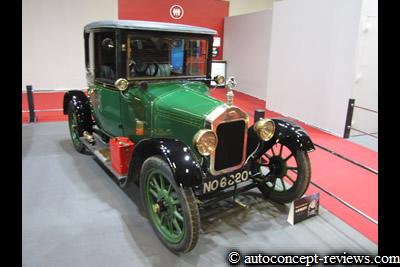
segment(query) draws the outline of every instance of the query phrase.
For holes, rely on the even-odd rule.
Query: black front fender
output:
[[[314,145],[311,139],[304,129],[295,123],[286,119],[282,118],[271,118],[274,122],[276,127],[275,132],[273,138],[266,142],[262,142],[258,148],[256,153],[254,154],[254,158],[258,158],[260,156],[273,146],[276,143],[284,140],[285,142],[289,144],[296,149],[301,150],[308,152],[314,151],[315,149]],[[255,151],[260,141],[257,135],[254,131],[253,127],[250,127],[248,131],[248,137],[247,154],[248,156]]]
[[[296,149],[301,150],[308,152],[314,151],[315,149],[314,145],[311,139],[305,130],[300,126],[293,122],[286,119],[280,118],[272,119],[275,122],[276,130],[274,137],[274,143],[278,142],[282,140],[285,140],[293,145]]]
[[[142,140],[135,145],[134,152],[130,163],[128,175],[129,182],[137,182],[139,178],[141,167],[144,161],[151,156],[160,156],[167,162],[171,169],[178,185],[180,184],[185,187],[191,187],[202,184],[205,175],[192,150],[184,143],[176,139],[156,138],[146,139]]]

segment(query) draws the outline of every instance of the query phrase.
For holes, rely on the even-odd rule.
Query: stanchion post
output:
[[[28,85],[26,86],[27,92],[28,103],[29,113],[29,123],[34,122],[35,122],[36,118],[35,119],[34,105],[32,89],[32,85]]]
[[[348,138],[350,137],[350,133],[351,129],[353,115],[354,109],[355,99],[349,99],[347,112],[346,119],[345,127],[344,132],[343,138],[347,139]]]
[[[254,122],[256,122],[265,117],[265,111],[261,109],[256,109],[254,115]]]

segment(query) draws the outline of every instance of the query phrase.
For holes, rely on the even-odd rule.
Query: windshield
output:
[[[176,37],[172,36],[160,37],[145,35],[130,35],[128,38],[128,51],[127,55],[128,79],[144,79],[174,78],[181,77],[205,77],[207,73],[208,43],[207,39],[198,37]]]

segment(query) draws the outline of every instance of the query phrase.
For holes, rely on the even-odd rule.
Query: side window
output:
[[[89,71],[89,58],[90,50],[89,52],[90,47],[89,44],[90,40],[89,39],[90,35],[89,33],[85,33],[84,36],[84,40],[85,48],[84,46],[85,52],[85,66],[87,71]]]
[[[94,42],[95,44],[95,79],[102,82],[113,84],[116,78],[116,55],[115,32],[99,32],[95,34]]]
[[[94,71],[94,61],[93,46],[93,33],[84,33],[84,40],[85,48],[84,46],[85,52],[85,59],[86,75],[87,81],[91,83],[92,81],[93,83]]]

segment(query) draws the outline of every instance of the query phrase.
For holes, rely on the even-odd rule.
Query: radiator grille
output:
[[[215,154],[215,160],[214,169],[217,171],[232,167],[241,164],[242,160],[243,160],[245,131],[246,126],[244,120],[235,121],[222,123],[217,127],[216,131],[218,138],[218,143]]]

